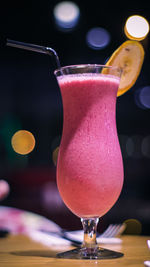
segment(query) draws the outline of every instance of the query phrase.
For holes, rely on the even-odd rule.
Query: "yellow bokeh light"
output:
[[[141,234],[142,230],[142,225],[140,221],[136,219],[128,219],[124,221],[125,226],[126,224],[126,230],[125,228],[124,234],[138,235]]]
[[[33,150],[35,146],[35,139],[32,133],[28,131],[24,130],[20,130],[18,131],[12,136],[11,143],[13,148],[16,153],[24,155],[29,154],[32,150],[33,152]]]
[[[57,161],[59,149],[59,145],[58,147],[56,147],[52,154],[52,156],[53,162],[55,166],[57,165]]]
[[[147,20],[143,17],[138,15],[133,15],[128,18],[125,24],[124,30],[126,35],[129,39],[140,41],[144,39],[147,35],[149,31],[149,24]]]

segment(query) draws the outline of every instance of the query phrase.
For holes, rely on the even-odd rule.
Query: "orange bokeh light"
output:
[[[11,142],[13,148],[16,153],[23,155],[30,154],[28,153],[32,152],[35,146],[35,139],[32,133],[26,130],[21,130],[17,131],[12,137]]]
[[[52,156],[53,162],[55,166],[57,165],[57,161],[59,149],[59,145],[58,147],[56,147],[52,154]]]

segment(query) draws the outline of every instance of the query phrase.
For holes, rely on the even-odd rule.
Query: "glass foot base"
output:
[[[99,247],[93,248],[86,248],[82,247],[84,248],[79,248],[68,251],[61,253],[57,254],[57,257],[61,258],[70,259],[110,259],[122,257],[125,254],[118,252],[114,251]]]

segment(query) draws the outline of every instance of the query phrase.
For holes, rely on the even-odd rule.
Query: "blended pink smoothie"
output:
[[[112,76],[100,74],[74,74],[72,75],[65,75],[58,78],[62,96],[64,113],[64,118],[63,133],[59,153],[57,168],[57,183],[60,194],[64,202],[71,211],[78,216],[83,218],[100,217],[108,211],[112,207],[119,197],[123,183],[123,162],[117,135],[115,114],[116,110],[116,97],[119,84],[119,78]]]

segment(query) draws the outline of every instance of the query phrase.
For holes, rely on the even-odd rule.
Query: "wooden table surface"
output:
[[[144,261],[150,260],[150,252],[148,249],[146,242],[150,237],[138,236],[123,236],[122,239],[123,241],[121,245],[103,245],[102,247],[122,252],[124,253],[124,257],[116,259],[104,260],[72,260],[60,259],[56,258],[56,253],[61,251],[66,250],[64,247],[58,249],[57,247],[50,248],[34,241],[27,237],[23,235],[10,235],[5,238],[0,238],[0,267],[33,267],[42,267],[46,266],[61,267],[73,267],[78,266],[83,267],[87,267],[89,266],[94,267],[101,266],[99,267],[108,266],[128,266],[137,267],[144,266]],[[66,249],[72,249],[70,247]]]

